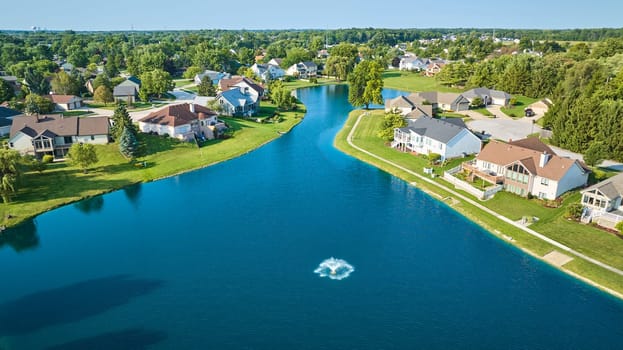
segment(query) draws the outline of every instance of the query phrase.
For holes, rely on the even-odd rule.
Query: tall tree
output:
[[[383,104],[383,99],[382,95],[383,83],[382,77],[383,67],[377,61],[363,61],[357,65],[349,77],[349,94],[348,101],[354,106],[364,106],[368,110],[370,103]]]
[[[144,73],[140,76],[141,82],[141,90],[140,88],[141,99],[146,100],[144,98],[152,95],[156,95],[160,97],[165,93],[173,89],[175,85],[169,73],[161,69],[157,69],[152,71]]]
[[[16,190],[16,183],[20,173],[18,164],[20,159],[19,153],[13,150],[4,149],[0,149],[0,195],[5,203],[10,202],[10,197]]]
[[[209,77],[205,77],[197,87],[197,92],[199,96],[215,96],[216,94],[216,90],[213,84],[213,83]]]
[[[0,79],[0,103],[12,99],[14,96],[14,90],[12,86],[6,81],[4,79]]]
[[[127,129],[136,136],[138,131],[131,118],[124,104],[117,104],[114,112],[112,118],[111,136],[116,140],[119,140],[122,133],[124,129]]]
[[[109,103],[114,101],[114,97],[111,90],[107,87],[103,85],[101,85],[95,89],[93,96],[94,100],[99,103],[104,103],[105,106]]]
[[[40,95],[45,95],[50,93],[50,85],[48,81],[47,81],[42,73],[32,67],[27,67],[24,73],[25,77],[25,81],[31,93],[34,93]]]
[[[64,95],[75,95],[79,94],[80,87],[78,79],[62,70],[53,75],[51,83],[52,89],[55,94]]]
[[[128,127],[124,127],[121,133],[119,140],[118,140],[120,152],[127,158],[133,159],[139,156],[139,152],[140,146],[139,142],[135,134]]]
[[[92,144],[75,143],[69,148],[68,156],[72,164],[74,164],[82,169],[84,173],[87,173],[88,169],[91,165],[96,164],[98,160],[97,154],[95,148]]]
[[[48,99],[32,93],[27,96],[26,97],[24,105],[24,112],[29,115],[38,114],[43,114],[50,113],[54,110],[55,106],[53,102]]]

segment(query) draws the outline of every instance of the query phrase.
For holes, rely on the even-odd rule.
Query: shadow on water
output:
[[[15,252],[20,252],[37,248],[39,244],[36,225],[33,218],[25,221],[17,226],[7,229],[4,231],[0,232],[0,249],[2,249],[6,246],[10,246]]]
[[[142,187],[141,188],[141,183],[136,183],[136,184],[122,188],[126,196],[130,203],[134,205],[136,205],[140,198],[141,191]]]
[[[49,350],[80,350],[84,349],[97,350],[101,349],[104,350],[114,349],[119,350],[139,350],[146,349],[150,346],[163,341],[168,337],[165,332],[157,330],[150,330],[139,328],[129,328],[124,330],[106,333],[91,337],[84,338],[46,348]]]
[[[160,287],[164,282],[156,280],[133,278],[127,275],[117,275],[108,277],[89,280],[57,288],[34,293],[0,305],[0,335],[17,335],[32,332],[50,326],[79,321],[104,312],[115,307],[123,305],[140,296],[145,295]]]
[[[99,212],[103,208],[104,202],[104,198],[101,194],[100,195],[85,199],[75,203],[74,207],[86,214],[94,213]]]

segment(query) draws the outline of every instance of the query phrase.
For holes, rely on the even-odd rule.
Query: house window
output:
[[[13,142],[10,142],[9,145],[10,148],[13,148],[14,146]]]
[[[542,192],[539,192],[538,194],[538,198],[541,199],[545,198],[546,194]]]
[[[72,137],[70,136],[65,136],[64,139],[64,143],[67,144],[71,144],[72,142]]]
[[[95,136],[93,135],[91,135],[91,140],[95,140]]]
[[[541,184],[547,186],[549,182],[547,178],[542,178],[541,180]]]

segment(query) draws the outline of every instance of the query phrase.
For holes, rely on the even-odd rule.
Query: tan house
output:
[[[109,135],[110,123],[108,117],[65,117],[61,114],[54,115],[43,115],[21,116],[13,118],[10,134],[9,147],[18,151],[22,154],[28,154],[40,157],[47,154],[53,155],[55,159],[64,159],[71,145],[75,143],[104,144],[109,143]]]
[[[399,96],[393,99],[387,99],[385,102],[385,112],[389,113],[389,112],[401,114],[401,115],[411,119],[416,119],[422,116],[426,116],[433,117],[433,106],[430,104],[424,105],[421,99],[413,98],[415,94],[412,94],[408,96]]]
[[[219,131],[225,129],[225,124],[217,119],[217,113],[206,107],[192,103],[183,103],[185,104],[170,105],[159,110],[151,113],[139,120],[139,128],[142,133],[155,133],[159,135],[165,135],[184,140],[192,140],[196,137],[200,139],[212,139],[216,137]]]
[[[67,111],[77,109],[83,106],[83,102],[82,98],[74,95],[60,95],[52,94],[50,95],[44,95],[43,97],[48,99],[52,101],[55,105],[57,110],[63,111]]]
[[[586,185],[590,171],[584,164],[579,161],[559,156],[549,147],[541,142],[538,138],[529,138],[507,143],[495,140],[487,144],[473,161],[463,164],[463,168],[475,175],[489,182],[503,184],[505,190],[523,196],[530,194],[539,198],[553,200],[568,191]]]
[[[622,199],[623,197],[623,173],[617,175],[587,188],[581,191],[582,195],[581,205],[584,207],[583,220],[589,222],[593,220],[605,226],[614,227],[618,222],[623,221]],[[604,221],[608,221],[610,225],[604,223]]]

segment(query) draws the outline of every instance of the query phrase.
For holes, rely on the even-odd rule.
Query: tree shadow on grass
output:
[[[395,71],[391,71],[393,72],[385,72],[382,74],[383,78],[391,78],[398,77],[402,76],[401,72]]]
[[[34,219],[29,219],[14,227],[9,228],[0,233],[0,249],[2,249],[6,246],[10,246],[15,252],[20,252],[37,248],[39,244],[39,239],[36,226]]]
[[[115,275],[108,277],[93,279],[53,289],[46,290],[27,295],[0,305],[0,335],[22,335],[48,327],[68,323],[77,322],[105,312],[111,309],[128,303],[140,296],[145,295],[164,285],[162,281],[157,280],[133,278],[127,275]]]
[[[77,340],[53,346],[47,348],[47,350],[80,350],[84,349],[97,350],[107,350],[111,349],[120,350],[139,350],[146,349],[150,346],[164,341],[167,337],[167,333],[159,330],[151,330],[140,328],[129,328],[123,330],[105,333],[91,337],[82,338]]]

